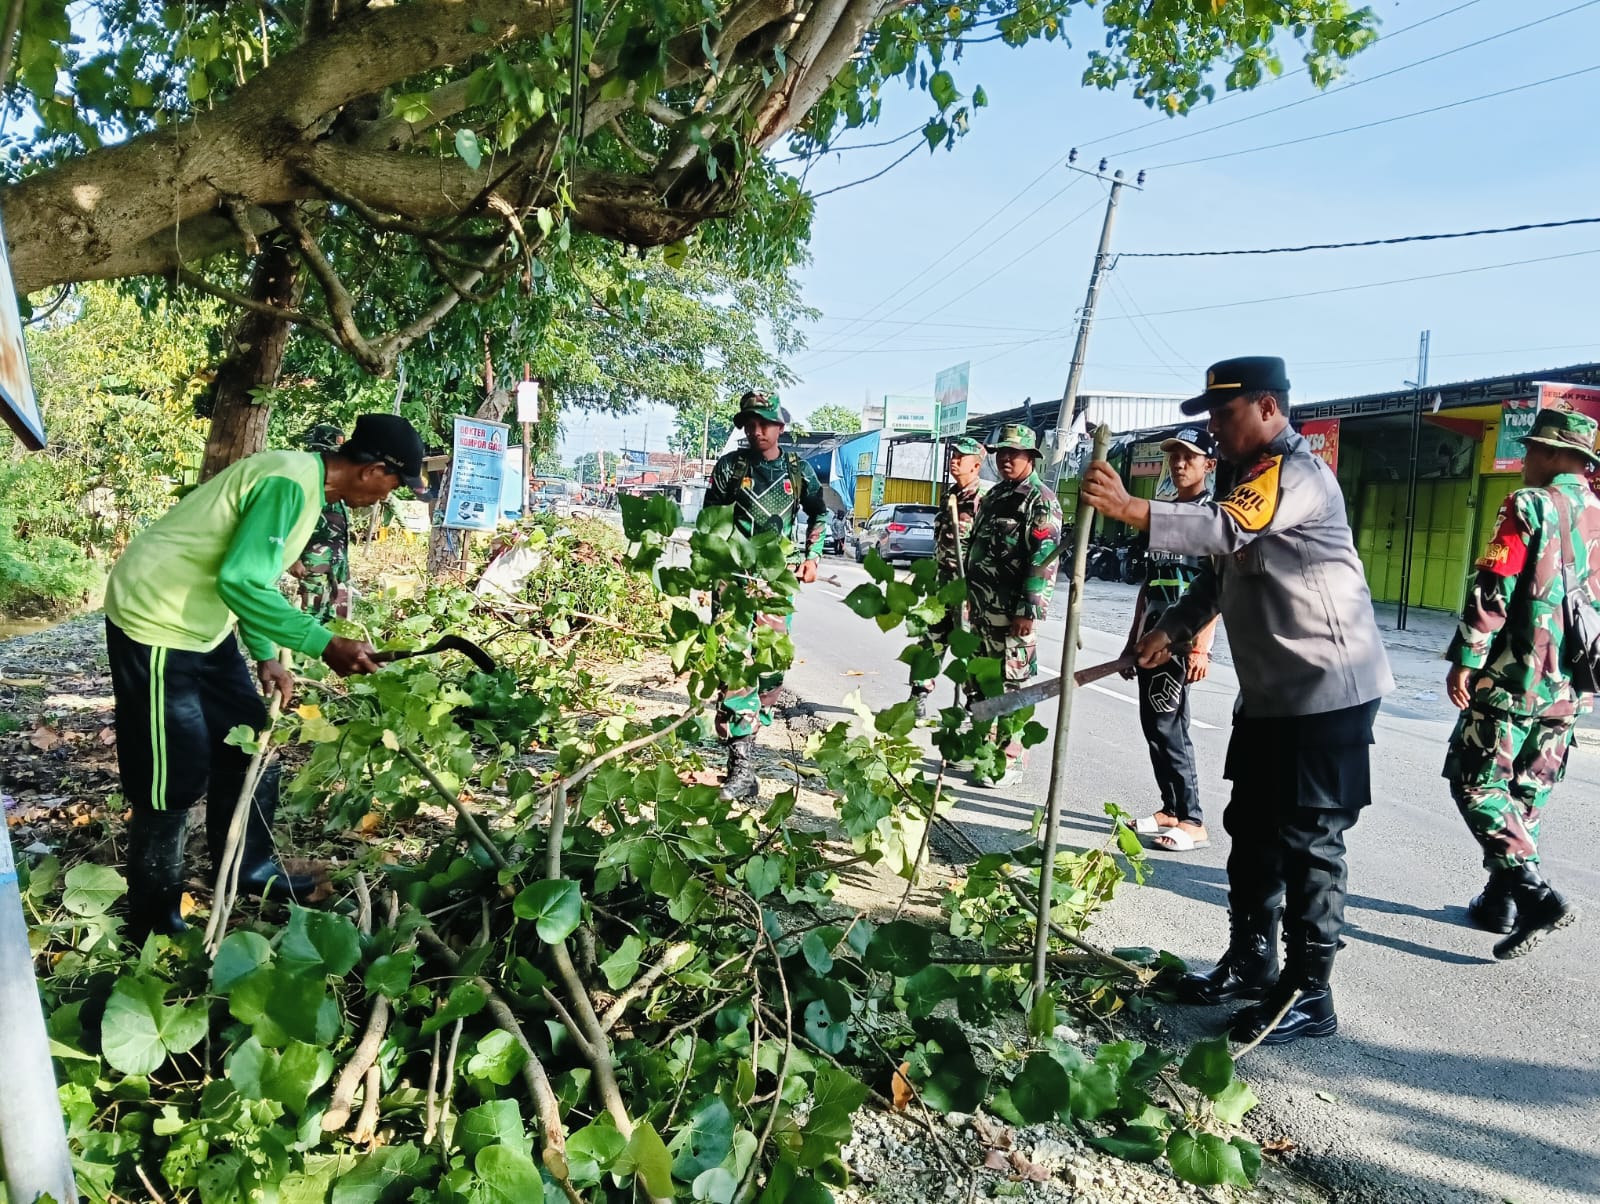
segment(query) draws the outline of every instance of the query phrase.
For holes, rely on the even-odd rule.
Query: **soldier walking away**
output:
[[[967,436],[952,440],[950,467],[951,484],[947,486],[934,522],[935,556],[940,584],[944,584],[965,577],[964,564],[972,526],[979,503],[991,486],[980,477],[985,447],[977,440]],[[958,616],[958,609],[951,606],[937,623],[929,627],[920,644],[928,651],[942,654]],[[933,679],[918,679],[913,669],[911,693],[919,720],[927,717],[927,700],[934,687]]]
[[[278,658],[280,647],[321,659],[340,675],[376,671],[369,643],[338,637],[290,604],[277,587],[292,549],[303,548],[328,501],[361,507],[379,503],[401,484],[421,490],[422,440],[402,417],[372,413],[359,418],[349,439],[335,452],[265,451],[235,463],[190,493],[132,540],[108,577],[104,608],[114,696],[121,789],[132,810],[128,842],[130,934],[138,941],[151,932],[174,933],[186,927],[180,911],[184,843],[190,807],[203,796],[207,799],[207,833],[214,867],[220,863],[250,757],[226,738],[236,725],[260,731],[269,712],[244,660],[239,642],[258,663],[256,676],[263,691],[289,702],[294,679]],[[274,852],[271,827],[278,804],[278,766],[274,763],[262,776],[247,821],[239,888],[242,893],[306,898],[316,885],[309,875],[286,874]]]
[[[746,435],[747,446],[722,456],[714,466],[703,505],[733,507],[735,528],[746,537],[771,532],[793,541],[789,560],[802,584],[815,581],[824,538],[826,506],[820,482],[809,465],[794,452],[781,449],[778,442],[790,419],[776,397],[757,392],[743,394],[734,422]],[[719,795],[725,802],[759,798],[760,787],[752,759],[756,729],[771,722],[770,702],[783,682],[782,674],[764,674],[753,688],[724,692],[719,700],[717,730],[729,750],[728,769]],[[762,614],[757,621],[782,632],[789,629],[792,614]],[[804,539],[797,538],[799,514],[808,516]]]
[[[1210,847],[1199,797],[1194,751],[1189,732],[1189,686],[1207,677],[1216,623],[1215,619],[1198,632],[1188,653],[1151,668],[1128,669],[1123,677],[1137,677],[1140,718],[1162,804],[1155,814],[1138,820],[1135,829],[1162,850],[1187,852]],[[1124,654],[1133,654],[1138,640],[1155,626],[1168,608],[1177,602],[1202,565],[1198,558],[1151,547],[1146,559],[1146,579],[1139,592]],[[1215,470],[1215,441],[1207,430],[1188,427],[1161,443],[1178,502],[1200,505],[1211,501],[1207,476]]]
[[[1334,473],[1287,423],[1288,381],[1283,361],[1274,356],[1220,361],[1208,370],[1205,392],[1183,404],[1184,413],[1210,412],[1209,427],[1221,455],[1241,470],[1240,481],[1222,501],[1201,504],[1147,501],[1129,496],[1117,474],[1103,461],[1090,465],[1083,484],[1083,498],[1100,513],[1150,532],[1152,545],[1185,555],[1209,557],[1183,595],[1136,645],[1141,666],[1154,668],[1219,614],[1227,626],[1240,688],[1224,772],[1234,785],[1223,822],[1233,842],[1228,861],[1231,940],[1215,970],[1187,975],[1179,984],[1180,998],[1197,1005],[1260,999],[1232,1017],[1231,1033],[1237,1040],[1276,1044],[1333,1034],[1338,1026],[1329,982],[1343,924],[1346,889],[1345,834],[1370,801],[1370,748],[1379,701],[1394,685]],[[1276,930],[1282,916],[1287,964],[1279,974]]]
[[[1545,935],[1574,922],[1577,912],[1540,876],[1538,838],[1542,809],[1564,773],[1577,716],[1592,709],[1592,698],[1573,689],[1563,611],[1566,596],[1565,565],[1592,600],[1600,595],[1600,507],[1585,476],[1600,464],[1594,449],[1596,421],[1582,414],[1544,409],[1525,438],[1524,488],[1509,495],[1501,509],[1496,533],[1479,559],[1458,629],[1448,648],[1447,696],[1462,712],[1451,736],[1443,772],[1467,826],[1483,850],[1489,882],[1467,907],[1477,927],[1508,935],[1493,947],[1496,958],[1513,959],[1532,951]]]
[[[1023,424],[1002,425],[998,442],[990,446],[1000,480],[984,497],[971,527],[966,562],[969,621],[981,640],[980,655],[1003,662],[1005,688],[1013,691],[1037,675],[1037,623],[1047,618],[1056,574],[1055,554],[1061,537],[1061,511],[1055,493],[1046,487],[1036,471],[1040,455],[1033,430]],[[996,736],[1004,750],[1005,770],[989,784],[1000,786],[1013,781],[1021,762],[1022,748],[1014,736],[1015,715],[999,719]]]
[[[305,549],[288,571],[299,583],[298,597],[301,608],[320,624],[335,618],[350,618],[349,565],[348,551],[350,516],[344,501],[333,501],[326,504]],[[318,424],[308,431],[302,442],[305,451],[317,453],[335,453],[344,442],[343,431],[331,424]]]

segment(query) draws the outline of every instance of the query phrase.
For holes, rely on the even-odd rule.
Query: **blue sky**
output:
[[[797,415],[830,401],[858,408],[866,396],[930,392],[937,370],[970,359],[973,413],[1061,395],[1103,209],[1104,186],[1059,166],[1075,144],[1083,167],[1105,155],[1130,178],[1148,169],[1145,191],[1124,190],[1113,240],[1114,252],[1220,249],[1345,241],[1600,215],[1595,46],[1600,40],[1600,4],[1571,0],[1377,2],[1386,33],[1323,95],[1310,86],[1287,42],[1285,78],[1169,121],[1122,92],[1103,93],[1080,86],[1084,49],[1100,37],[1095,10],[1077,9],[1068,30],[1077,45],[975,46],[954,69],[964,94],[981,83],[991,101],[952,153],[921,151],[880,179],[820,199],[804,298],[824,314],[791,364],[803,380],[783,398]],[[1087,388],[1194,393],[1208,362],[1240,353],[1285,356],[1297,401],[1398,387],[1414,374],[1418,332],[1431,329],[1434,383],[1600,359],[1600,225],[1402,246],[1255,258],[1120,261],[1103,290],[1084,381]],[[871,175],[903,153],[909,144],[830,156],[812,167],[807,185],[816,193]],[[1173,165],[1370,122],[1580,71],[1587,74],[1357,132],[1192,165]],[[925,93],[891,94],[880,126],[841,141],[870,142],[899,135],[928,117]],[[1355,286],[1588,251],[1594,254],[1378,287]],[[581,450],[603,431],[573,416],[567,446]],[[1490,37],[1487,43],[1377,79],[1373,77]],[[651,419],[650,446],[663,448],[667,422]],[[1497,34],[1574,8],[1578,10],[1504,37]],[[638,442],[644,416],[618,422]],[[1223,308],[1199,308],[1264,298],[1281,300]]]

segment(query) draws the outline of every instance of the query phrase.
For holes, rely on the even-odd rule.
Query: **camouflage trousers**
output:
[[[734,691],[723,691],[719,697],[715,726],[720,739],[727,741],[753,736],[760,727],[770,726],[773,716],[771,707],[785,679],[782,673],[766,673],[759,675],[756,686]],[[790,631],[792,616],[764,614],[757,617],[757,623],[781,632]]]
[[[973,616],[975,630],[981,641],[978,655],[998,660],[1003,664],[1005,688],[1008,692],[1027,684],[1038,673],[1037,636],[1034,632],[1025,636],[1011,635],[1008,622],[1003,626],[980,620],[984,616]],[[1024,721],[1014,712],[998,719],[994,737],[996,742],[1003,745],[1008,758],[1020,757],[1024,749],[1016,737]]]
[[[1576,717],[1523,716],[1470,707],[1461,714],[1450,739],[1443,774],[1467,826],[1484,851],[1484,866],[1491,871],[1539,861],[1538,838],[1542,810],[1552,789],[1564,775]]]

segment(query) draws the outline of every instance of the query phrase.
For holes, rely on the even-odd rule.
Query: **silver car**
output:
[[[902,504],[882,505],[874,511],[856,538],[855,559],[863,563],[868,552],[875,549],[885,561],[931,558],[935,553],[933,523],[938,510],[930,504]]]

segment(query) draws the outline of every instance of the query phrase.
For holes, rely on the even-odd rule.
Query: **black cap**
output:
[[[426,485],[421,475],[425,451],[422,439],[407,420],[397,415],[369,412],[357,418],[351,433],[339,450],[342,455],[358,461],[381,462],[396,472],[404,484],[415,492],[426,491]]]
[[[1284,360],[1278,357],[1264,356],[1247,356],[1220,361],[1209,367],[1206,376],[1206,392],[1182,403],[1181,412],[1187,415],[1195,415],[1225,404],[1246,393],[1270,391],[1286,397],[1290,386]]]
[[[1185,447],[1209,459],[1215,459],[1217,455],[1215,438],[1203,427],[1182,428],[1161,442],[1160,449],[1164,454],[1176,447]]]

